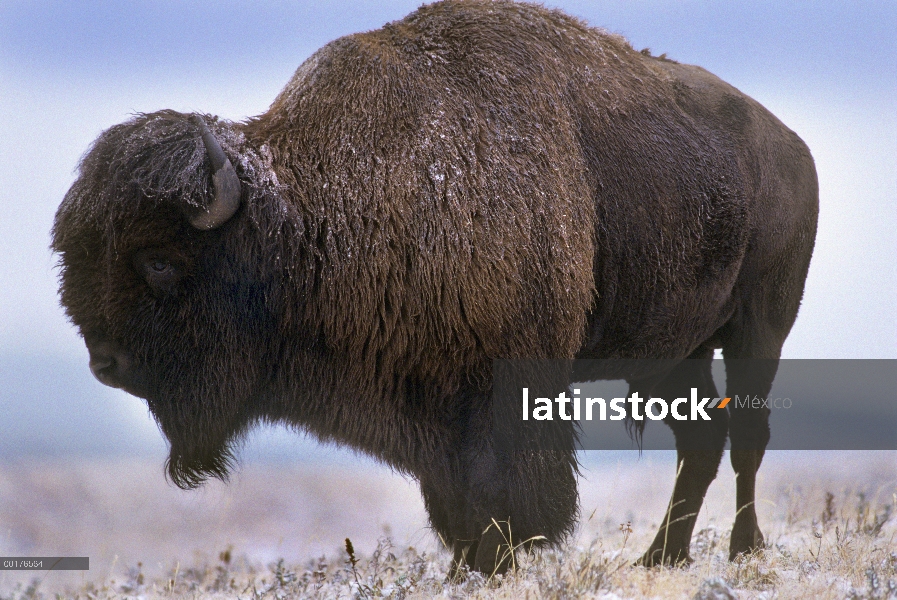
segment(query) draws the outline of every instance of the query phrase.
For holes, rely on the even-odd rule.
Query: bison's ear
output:
[[[239,207],[242,193],[239,179],[230,161],[225,154],[223,149],[200,115],[193,115],[192,121],[199,126],[202,138],[212,166],[215,195],[213,200],[208,207],[190,220],[191,225],[198,229],[205,230],[211,230],[221,226],[235,214]]]

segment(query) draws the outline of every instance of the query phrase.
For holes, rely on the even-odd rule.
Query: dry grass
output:
[[[769,547],[735,565],[726,560],[734,497],[733,475],[726,464],[711,488],[692,543],[693,565],[687,569],[643,569],[630,566],[651,540],[672,486],[674,467],[666,455],[591,464],[582,483],[583,518],[576,541],[561,551],[521,557],[516,573],[489,581],[475,574],[460,584],[444,584],[449,558],[424,527],[425,516],[414,484],[381,469],[304,465],[292,468],[250,465],[231,486],[214,484],[199,493],[182,493],[163,484],[158,464],[130,461],[77,464],[21,464],[0,466],[0,555],[91,555],[91,572],[41,574],[39,581],[22,572],[0,572],[0,598],[54,597],[54,593],[81,598],[292,598],[296,597],[441,598],[897,598],[897,461],[894,453],[783,453],[771,453],[761,470],[759,514]],[[352,555],[347,554],[346,535],[353,541]]]

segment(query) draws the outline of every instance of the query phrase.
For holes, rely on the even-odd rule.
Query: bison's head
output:
[[[276,180],[263,151],[251,148],[236,126],[214,118],[166,111],[138,116],[103,133],[81,162],[79,176],[57,212],[51,247],[60,255],[61,302],[84,338],[90,354],[90,368],[101,382],[145,398],[171,445],[168,470],[173,481],[184,488],[198,485],[209,475],[223,477],[228,470],[231,443],[262,414],[270,363],[279,292],[277,242],[283,223]]]

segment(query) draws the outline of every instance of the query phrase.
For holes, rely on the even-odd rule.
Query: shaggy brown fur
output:
[[[455,550],[456,562],[489,572],[506,566],[495,558],[504,543],[495,530],[482,534],[492,520],[509,521],[516,540],[539,535],[556,544],[572,529],[577,511],[573,430],[561,433],[563,451],[501,454],[491,444],[491,361],[495,358],[696,358],[682,366],[708,375],[712,347],[723,347],[725,358],[776,357],[797,313],[815,235],[818,186],[811,156],[799,138],[754,101],[703,70],[635,52],[624,40],[540,6],[507,2],[450,1],[430,5],[379,30],[338,39],[309,57],[266,113],[241,124],[203,116],[242,179],[242,206],[233,218],[213,231],[198,231],[187,219],[213,197],[206,150],[191,116],[169,111],[140,115],[103,133],[82,162],[80,175],[58,211],[52,247],[61,255],[61,301],[84,336],[99,378],[145,398],[171,444],[169,475],[184,488],[227,473],[232,442],[258,421],[283,422],[365,451],[418,478],[434,528]],[[711,450],[693,454],[680,446],[681,476],[674,494],[671,524],[643,558],[644,564],[687,560],[691,528],[730,431],[739,490],[732,556],[762,544],[753,509],[753,481],[768,435],[767,414],[732,410],[731,418],[676,426],[677,440],[706,439]],[[740,374],[732,362],[727,383],[763,395],[775,374]],[[662,381],[632,383],[648,390],[675,387],[676,373]]]

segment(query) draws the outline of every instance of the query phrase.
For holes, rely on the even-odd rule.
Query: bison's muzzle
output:
[[[106,340],[86,339],[86,344],[90,355],[89,367],[95,378],[103,384],[111,387],[123,389],[127,392],[140,397],[146,398],[146,391],[135,371],[132,358],[116,343]]]

